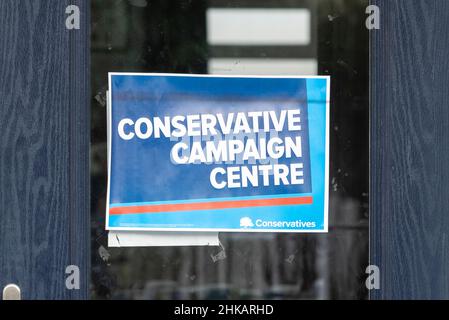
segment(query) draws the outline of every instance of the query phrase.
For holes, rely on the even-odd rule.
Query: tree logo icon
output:
[[[254,225],[251,219],[252,218],[246,217],[242,217],[240,220],[240,226],[241,228],[245,228],[254,227]]]

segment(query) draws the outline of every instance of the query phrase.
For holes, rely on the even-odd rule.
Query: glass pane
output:
[[[92,122],[91,145],[92,225],[92,297],[96,299],[244,299],[363,299],[368,297],[365,282],[365,269],[368,264],[368,33],[365,27],[367,0],[268,0],[254,1],[244,0],[178,1],[156,0],[92,0]],[[107,177],[106,108],[107,74],[112,71],[135,72],[290,75],[331,75],[331,127],[329,232],[325,234],[220,233],[220,247],[178,247],[108,248],[105,227],[105,213]],[[276,25],[276,31],[266,27],[271,24]]]

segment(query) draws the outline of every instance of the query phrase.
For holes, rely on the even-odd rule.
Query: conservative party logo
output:
[[[241,228],[245,228],[254,227],[254,223],[252,222],[251,218],[247,217],[242,217],[240,220],[240,226]]]

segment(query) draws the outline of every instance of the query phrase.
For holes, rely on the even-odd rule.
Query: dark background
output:
[[[92,232],[92,297],[97,299],[112,298],[155,299],[266,298],[297,299],[306,298],[363,299],[367,297],[365,269],[368,264],[368,146],[369,33],[365,26],[367,1],[358,0],[280,1],[195,1],[93,0],[92,5],[92,132],[91,136]],[[107,71],[196,73],[207,73],[207,59],[214,56],[239,57],[315,57],[318,61],[318,75],[331,75],[331,145],[330,168],[330,229],[328,234],[258,234],[220,233],[221,247],[107,248],[107,234],[104,228],[106,181],[106,109]],[[205,11],[209,6],[236,7],[295,7],[304,5],[313,8],[314,37],[310,48],[236,47],[209,47],[206,41]]]

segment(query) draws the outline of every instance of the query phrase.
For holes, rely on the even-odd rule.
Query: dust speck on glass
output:
[[[365,26],[367,0],[176,0],[92,0],[92,128],[91,137],[92,283],[91,294],[94,299],[340,299],[366,299],[368,294],[365,284],[365,269],[368,265],[368,57],[369,33]],[[220,233],[220,247],[180,247],[108,248],[105,227],[105,213],[107,177],[106,109],[107,73],[112,72],[152,72],[206,74],[331,75],[330,191],[329,234]],[[260,16],[266,24],[276,23],[276,31],[260,24]]]

